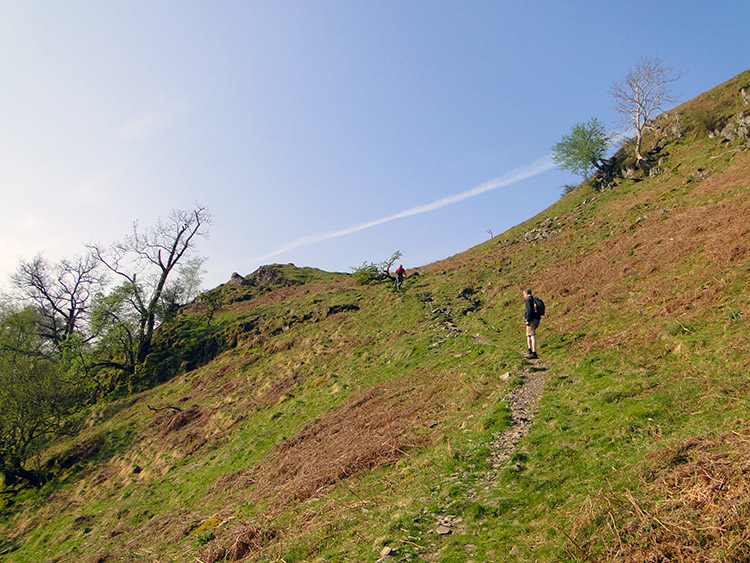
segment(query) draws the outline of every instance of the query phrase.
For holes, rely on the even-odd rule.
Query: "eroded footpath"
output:
[[[520,440],[530,432],[544,388],[546,367],[540,361],[532,361],[530,367],[521,374],[521,384],[509,391],[506,401],[510,410],[511,426],[503,431],[497,433],[491,443],[491,465],[496,469],[502,467],[515,451]]]

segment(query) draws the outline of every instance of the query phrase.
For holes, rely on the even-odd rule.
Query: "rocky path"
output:
[[[518,443],[530,430],[544,387],[544,375],[546,368],[540,361],[534,360],[526,371],[521,374],[522,384],[511,390],[506,398],[511,414],[511,427],[498,433],[491,443],[492,452],[491,457],[492,466],[499,469],[515,451]]]
[[[466,493],[467,498],[481,497],[496,486],[495,482],[499,473],[514,453],[520,440],[529,433],[544,389],[546,367],[540,360],[532,360],[526,370],[520,374],[522,383],[509,391],[505,398],[510,411],[511,426],[495,435],[490,443],[491,454],[489,459],[492,469],[482,473],[480,477]],[[465,526],[460,516],[443,515],[432,532],[438,535],[445,535],[464,530]],[[437,552],[425,557],[429,561],[437,560]],[[460,474],[450,476],[460,479]],[[467,553],[471,552],[469,543]],[[436,548],[435,543],[431,547]]]
[[[490,443],[491,450],[490,461],[492,469],[475,475],[465,493],[466,498],[480,498],[485,496],[496,487],[496,480],[503,467],[515,452],[519,441],[530,432],[544,387],[546,367],[540,360],[532,360],[525,371],[521,373],[521,384],[509,391],[505,398],[510,411],[511,426],[495,435]],[[434,538],[427,543],[426,550],[417,555],[415,560],[434,561],[440,560],[442,551],[435,537],[465,533],[467,526],[462,517],[452,514],[449,508],[435,515],[435,525],[430,531]],[[383,548],[376,563],[385,563],[392,561],[397,552],[392,547],[388,546]],[[467,562],[474,561],[471,556],[476,548],[472,543],[465,544]],[[448,478],[453,482],[472,477],[468,474],[455,473]],[[400,560],[411,561],[416,556],[408,555]]]

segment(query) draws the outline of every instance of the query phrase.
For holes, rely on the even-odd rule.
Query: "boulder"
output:
[[[331,306],[327,309],[326,316],[330,316],[336,314],[344,312],[353,311],[357,311],[361,308],[356,304],[350,303],[348,304],[343,304],[335,305]]]
[[[245,278],[239,274],[235,272],[232,274],[228,283],[230,286],[237,287],[241,286],[245,284]]]
[[[730,119],[725,126],[718,134],[730,141],[732,141],[738,138],[747,139],[750,135],[750,113],[741,112]]]

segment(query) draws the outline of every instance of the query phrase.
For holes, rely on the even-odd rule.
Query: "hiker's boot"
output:
[[[528,355],[527,354],[526,359],[538,359],[538,356],[536,352],[534,352],[530,351]]]

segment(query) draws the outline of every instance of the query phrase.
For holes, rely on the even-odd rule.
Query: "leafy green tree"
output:
[[[561,141],[552,146],[553,160],[560,168],[568,170],[587,178],[596,170],[600,170],[604,163],[604,159],[610,143],[604,125],[595,117],[584,123],[578,123],[573,126],[571,133],[563,137]]]
[[[94,349],[94,360],[98,378],[97,386],[101,389],[110,389],[117,385],[121,375],[129,375],[134,373],[137,361],[138,339],[138,331],[141,318],[136,305],[136,290],[132,283],[126,282],[115,288],[107,295],[99,294],[95,300],[91,320],[92,330],[99,334]]]
[[[175,318],[179,311],[180,307],[194,300],[200,294],[203,281],[203,274],[205,270],[201,269],[206,259],[200,256],[193,256],[178,265],[177,280],[170,279],[163,291],[157,311],[157,318],[159,322],[166,322]]]
[[[39,470],[28,467],[29,462],[48,439],[69,432],[72,428],[70,416],[80,404],[79,387],[68,378],[58,359],[53,353],[49,341],[39,336],[38,325],[40,321],[38,312],[31,307],[20,311],[4,310],[0,313],[0,469],[6,486],[13,486],[25,481],[32,485],[40,484],[44,477]]]
[[[198,300],[199,304],[202,306],[206,320],[206,327],[210,326],[212,320],[215,314],[225,303],[225,299],[220,288],[201,294]]]
[[[360,284],[363,285],[369,284],[380,280],[383,278],[383,274],[379,265],[378,264],[365,261],[361,266],[356,267],[352,267],[354,279]]]

